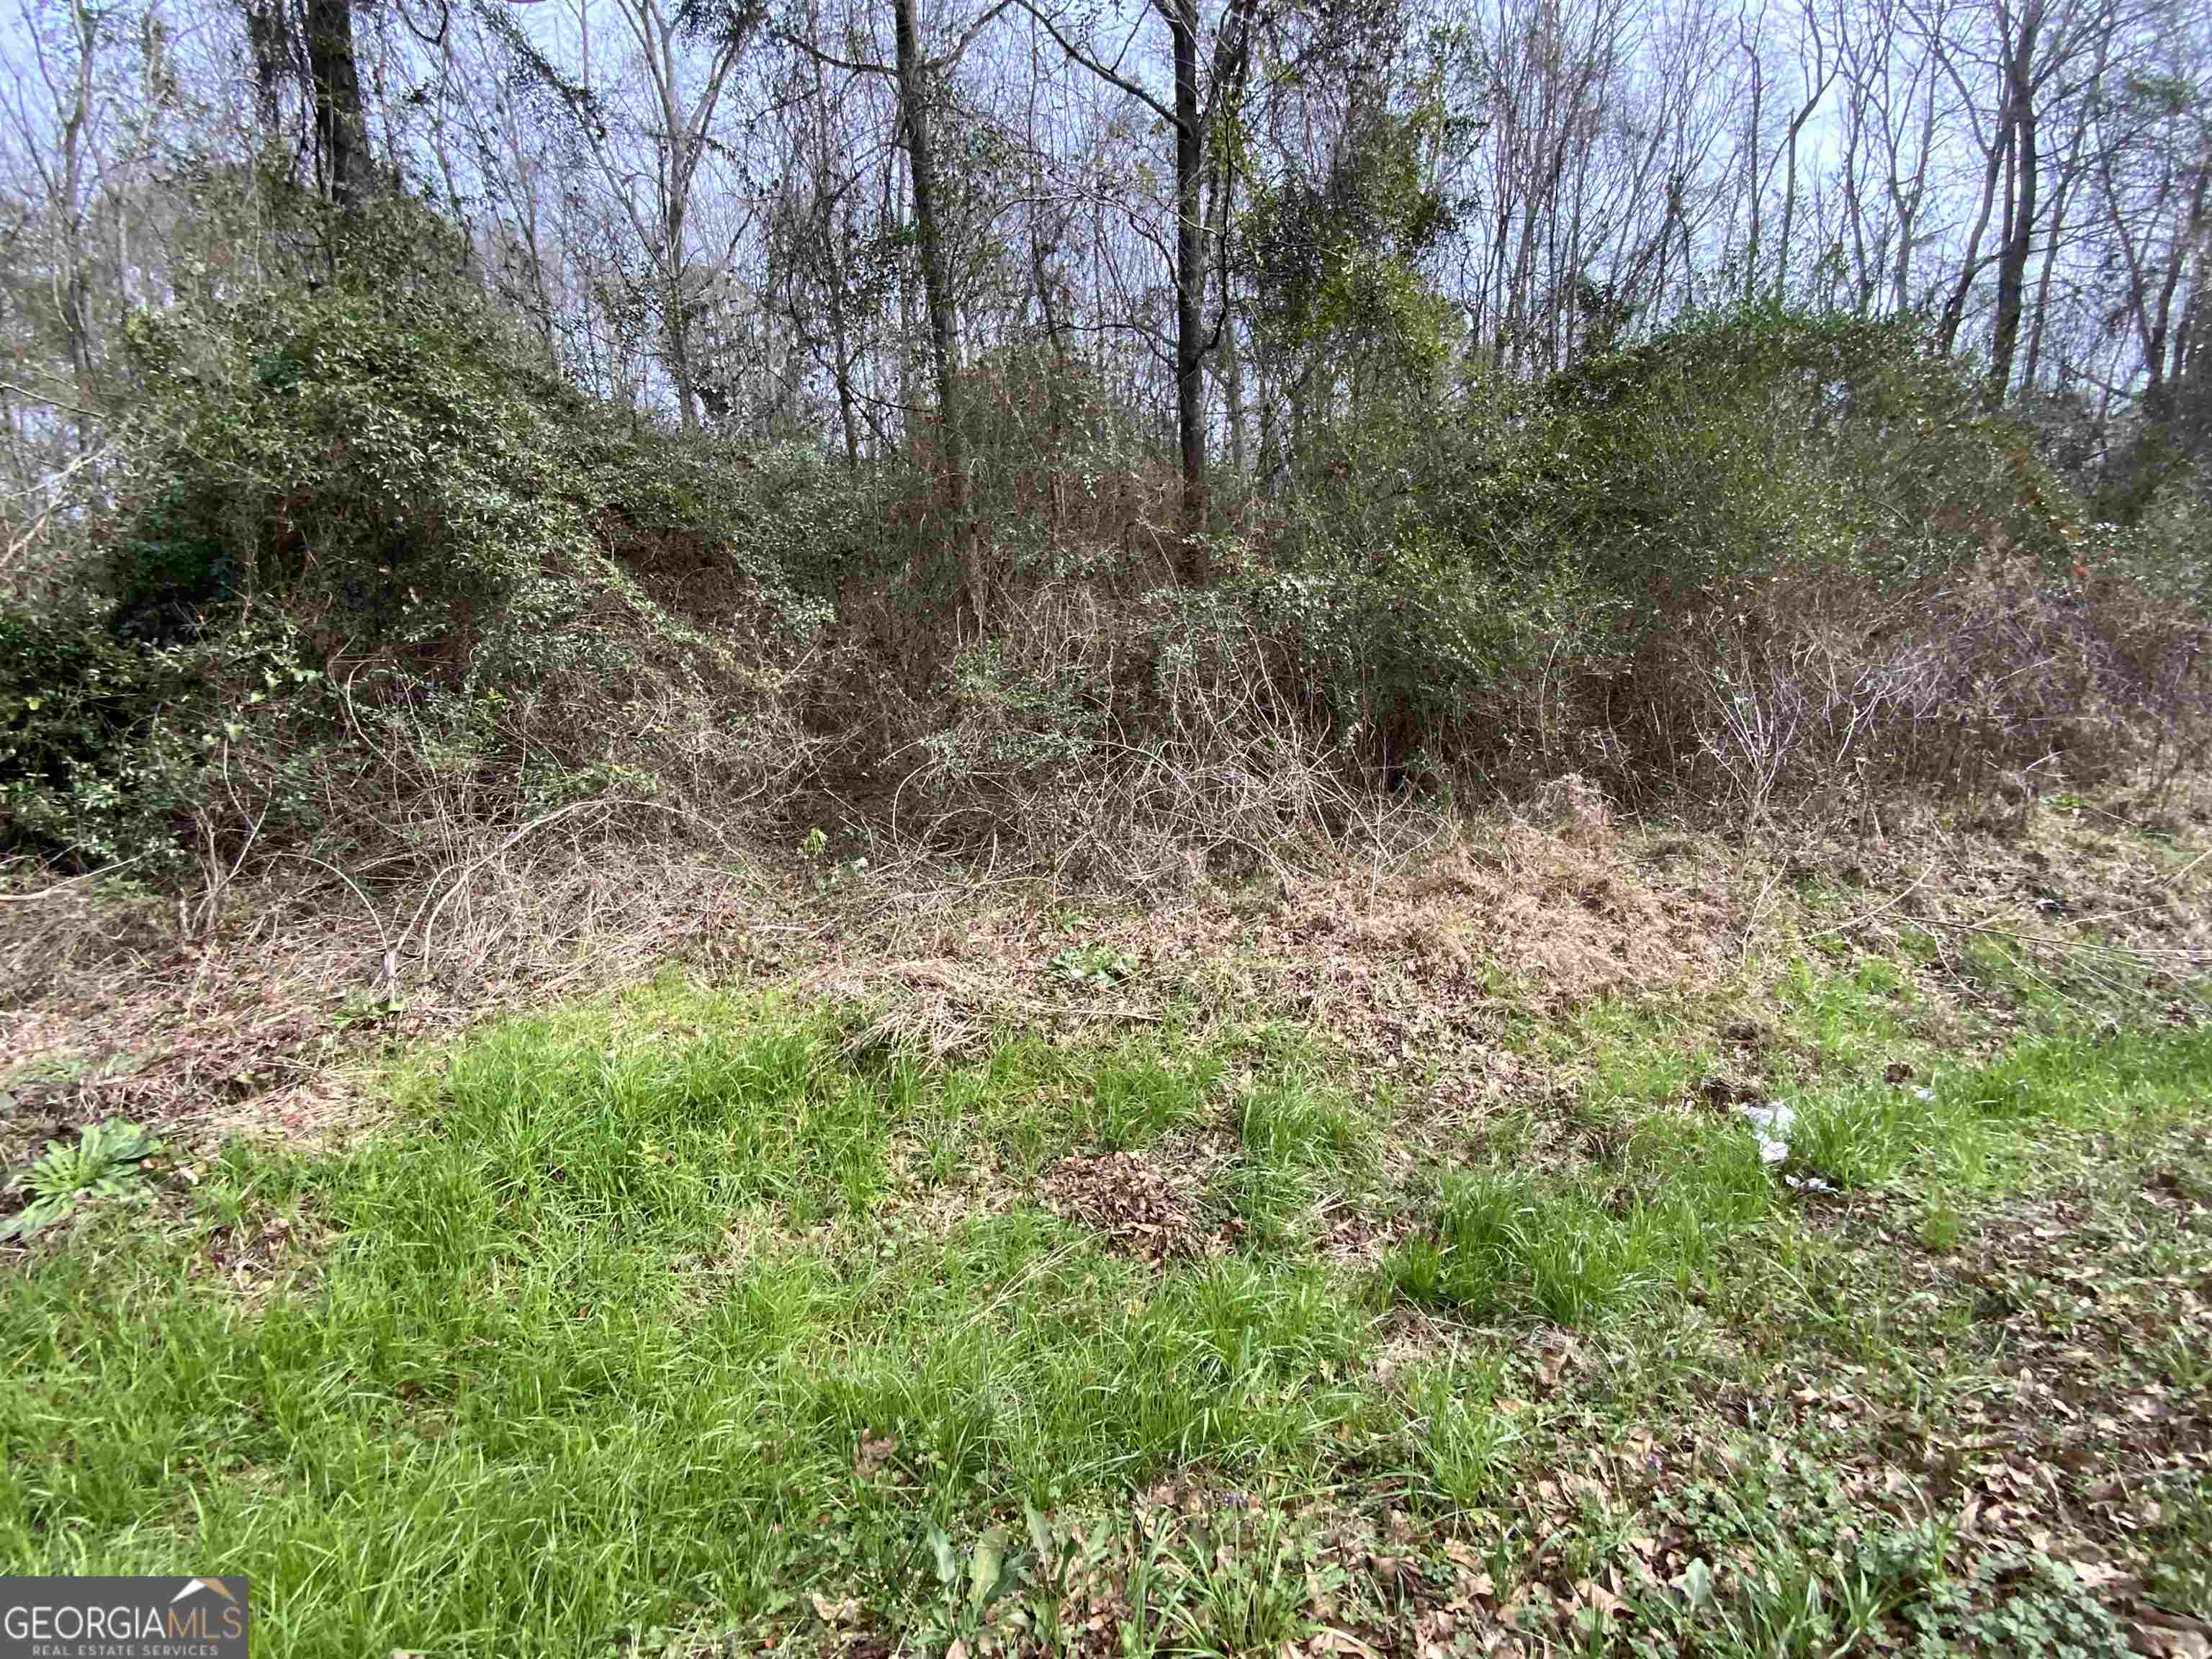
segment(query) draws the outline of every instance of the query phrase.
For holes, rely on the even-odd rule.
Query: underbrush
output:
[[[778,690],[827,617],[824,592],[855,502],[828,489],[811,456],[736,457],[623,423],[531,365],[523,349],[471,307],[416,295],[319,289],[144,319],[132,337],[138,399],[119,442],[133,462],[82,544],[54,550],[64,600],[8,609],[0,688],[0,829],[14,848],[88,866],[129,860],[166,885],[216,889],[252,855],[310,849],[327,863],[439,868],[481,827],[501,832],[576,800],[621,795],[691,812],[777,793],[804,767],[807,746]]]
[[[1474,385],[1432,420],[1351,419],[1218,534],[1167,538],[1145,457],[1096,387],[1057,387],[1049,421],[1018,419],[1019,387],[992,380],[975,522],[952,523],[919,476],[840,468],[801,448],[756,453],[637,426],[561,385],[466,303],[343,284],[141,319],[126,468],[52,550],[40,593],[0,612],[0,836],[15,854],[81,870],[123,863],[207,916],[243,873],[304,858],[373,890],[447,882],[568,812],[654,820],[677,836],[799,836],[811,824],[1080,884],[1147,890],[1274,871],[1383,826],[1393,803],[1499,791],[1520,801],[1567,775],[1620,804],[1733,823],[1850,820],[1900,795],[2021,800],[2131,773],[2158,786],[2203,758],[2211,696],[2203,556],[2185,500],[2160,498],[2128,527],[2094,524],[2032,445],[1903,329],[1762,312],[1699,319],[1538,388]]]

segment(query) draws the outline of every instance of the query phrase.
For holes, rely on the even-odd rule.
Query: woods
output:
[[[1383,394],[1346,359],[1323,375],[1298,356],[1390,331],[1427,355],[1426,381],[1389,389],[1440,415],[1479,395],[1483,377],[1547,374],[1714,306],[1764,301],[1862,316],[1925,316],[1937,351],[1975,357],[1997,403],[2072,415],[2102,456],[2198,414],[2208,173],[2207,18],[2187,0],[1854,1],[1631,9],[1613,0],[1512,0],[1469,14],[1423,11],[1413,0],[1088,12],[1042,5],[761,9],[635,0],[429,8],[320,0],[300,9],[29,4],[9,30],[8,323],[24,387],[9,395],[10,470],[28,488],[54,458],[48,394],[84,398],[118,374],[128,312],[269,276],[290,259],[282,191],[311,191],[374,219],[376,198],[419,206],[455,233],[439,261],[509,309],[556,371],[596,395],[749,442],[799,435],[838,445],[856,467],[906,455],[935,404],[1043,343],[1176,451],[1188,526],[1297,484],[1297,468],[1259,471],[1263,433],[1358,418]],[[1342,197],[1358,174],[1376,213],[1296,221],[1301,194]],[[246,228],[212,255],[183,221],[217,207]],[[972,465],[956,419],[940,424],[949,490]],[[1335,290],[1285,328],[1311,276]]]
[[[1509,0],[1466,14],[1404,0],[860,6],[738,0],[33,3],[9,25],[0,282],[5,422],[5,837],[18,856],[82,869],[119,860],[204,886],[306,848],[335,868],[420,869],[392,827],[430,821],[487,833],[632,786],[680,823],[779,834],[805,820],[1140,884],[1261,867],[1333,842],[1378,799],[1538,790],[1571,775],[1619,801],[1759,823],[1778,811],[1845,820],[1897,790],[1972,800],[2014,777],[2177,776],[2205,743],[2206,294],[2212,32],[2191,0]]]

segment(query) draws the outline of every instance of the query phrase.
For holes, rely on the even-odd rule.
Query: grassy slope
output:
[[[1018,1646],[1113,1652],[1420,1651],[2101,1653],[2195,1638],[2187,1620],[2212,1618],[2207,1383],[2212,1382],[2212,1030],[2098,1007],[1984,952],[1973,1014],[1935,1006],[1908,945],[1894,955],[1808,951],[1694,995],[1659,988],[1512,1022],[1526,1077],[1575,1061],[1573,1088],[1525,1090],[1472,1125],[1437,1121],[1310,1036],[1200,999],[1119,1039],[1070,1045],[1009,1035],[971,1060],[927,1064],[854,1048],[835,1014],[678,981],[488,1029],[401,1079],[403,1127],[317,1159],[234,1144],[159,1206],[99,1212],[0,1279],[0,1566],[10,1571],[229,1571],[253,1575],[263,1653],[584,1653]],[[1752,1013],[1801,1115],[1790,1173],[1844,1189],[1809,1194],[1783,1185],[1729,1107],[1725,1046]]]

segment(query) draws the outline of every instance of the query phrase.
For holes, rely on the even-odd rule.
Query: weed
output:
[[[1186,1057],[1182,1064],[1131,1043],[1104,1058],[1092,1073],[1088,1110],[1083,1113],[1097,1143],[1110,1150],[1120,1150],[1152,1139],[1170,1128],[1196,1125],[1206,1117],[1222,1073],[1221,1059],[1208,1053]]]
[[[1454,1511],[1474,1513],[1502,1508],[1510,1498],[1524,1432],[1516,1413],[1498,1405],[1502,1371],[1494,1363],[1487,1366],[1443,1365],[1422,1378],[1413,1393],[1417,1413],[1409,1427],[1414,1440],[1414,1464],[1424,1493]]]
[[[2168,1483],[2155,1498],[2157,1520],[2153,1531],[2149,1586],[2161,1605],[2200,1620],[2212,1620],[2212,1480],[2200,1474],[2187,1474]]]
[[[937,1578],[945,1600],[944,1631],[932,1633],[963,1642],[975,1640],[1004,1598],[1018,1594],[1028,1576],[1028,1564],[1018,1554],[1010,1558],[1004,1535],[995,1528],[987,1529],[963,1554],[942,1528],[932,1527],[926,1535]]]
[[[1175,1632],[1173,1651],[1198,1659],[1236,1659],[1277,1653],[1304,1638],[1309,1621],[1304,1612],[1310,1595],[1326,1592],[1340,1575],[1328,1568],[1308,1583],[1313,1543],[1277,1511],[1270,1509],[1207,1518],[1192,1525],[1167,1563],[1172,1589],[1165,1607],[1167,1623]]]
[[[1052,955],[1046,966],[1054,977],[1079,989],[1109,989],[1128,977],[1135,969],[1134,961],[1127,953],[1103,945],[1095,944],[1067,947]]]
[[[2152,1352],[2152,1362],[2155,1370],[2188,1396],[2202,1398],[2212,1389],[2212,1345],[2204,1334],[2178,1329],[2167,1334]]]
[[[829,839],[825,831],[817,824],[800,840],[799,851],[809,869],[817,893],[825,895],[857,884],[866,876],[870,860],[860,855],[848,860],[833,860],[828,857]]]
[[[69,1218],[84,1205],[139,1194],[143,1164],[165,1151],[162,1143],[136,1124],[112,1119],[85,1127],[75,1142],[49,1141],[42,1156],[9,1183],[9,1190],[28,1193],[28,1202],[14,1214],[0,1220],[0,1240],[27,1239]]]
[[[1947,1254],[1955,1248],[1964,1224],[1956,1209],[1946,1202],[1931,1203],[1923,1212],[1917,1229],[1917,1237],[1923,1249],[1936,1254]]]

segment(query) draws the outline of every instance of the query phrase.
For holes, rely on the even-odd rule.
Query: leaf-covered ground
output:
[[[1968,882],[1814,866],[1724,884],[1697,847],[1620,859],[1553,840],[1514,854],[1538,903],[1512,908],[1514,865],[1474,853],[1355,889],[1225,902],[1206,920],[1043,915],[993,988],[944,955],[790,964],[743,978],[693,969],[397,1052],[376,1076],[383,1121],[335,1148],[165,1127],[170,1146],[0,1264],[0,1571],[247,1572],[264,1654],[1180,1653],[2175,1654],[2212,1648],[2212,1038],[2175,939],[2193,938],[2186,845],[2105,838],[2135,878],[2086,903],[2063,861],[2042,878],[2075,914],[2164,916],[2148,936],[2076,928],[2055,949],[1990,924]],[[1789,1105],[1786,1159],[1767,1163],[1743,1108]]]

